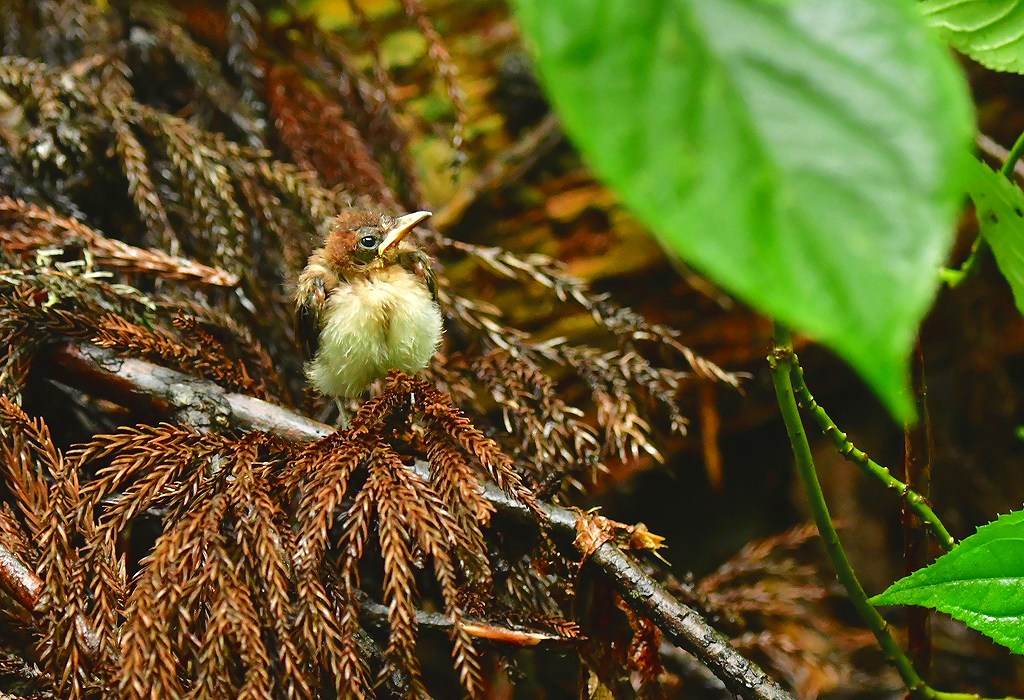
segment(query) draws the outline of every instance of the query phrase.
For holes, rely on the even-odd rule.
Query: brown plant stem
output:
[[[445,206],[435,213],[431,223],[440,232],[448,231],[460,221],[471,206],[483,197],[520,178],[544,155],[562,142],[563,135],[558,119],[550,113],[539,123],[530,129],[517,141],[506,150],[497,155],[478,175],[459,188]]]
[[[312,441],[332,432],[330,427],[296,414],[287,409],[244,395],[228,392],[213,383],[187,376],[142,360],[118,358],[113,352],[84,343],[70,343],[54,348],[49,357],[55,375],[64,382],[126,404],[153,410],[204,431],[213,428],[260,429],[294,441]],[[749,699],[766,700],[792,699],[790,695],[753,663],[744,657],[696,611],[677,601],[616,545],[607,541],[591,549],[587,562],[615,587],[635,612],[651,619],[671,641],[700,659],[731,691]],[[582,512],[540,502],[550,533],[566,544],[575,541]],[[535,525],[536,513],[527,505],[511,498],[491,483],[484,486],[483,496],[505,515]],[[429,465],[418,461],[413,468],[429,479]]]
[[[516,648],[524,648],[540,646],[565,648],[574,645],[579,641],[579,637],[562,635],[518,626],[514,627],[476,618],[466,617],[462,619],[462,629],[475,638],[487,640],[493,644]],[[367,627],[384,631],[389,628],[388,607],[364,597],[360,602],[360,619]],[[416,629],[449,635],[454,625],[450,617],[440,613],[416,611]]]
[[[911,381],[914,402],[918,419],[916,424],[905,426],[904,480],[909,488],[927,499],[929,495],[931,476],[930,450],[931,429],[927,403],[927,394],[922,347],[918,338],[912,360]],[[901,501],[901,516],[904,533],[904,558],[905,574],[908,575],[930,563],[929,548],[929,533],[922,519],[911,509],[906,501]],[[906,610],[908,634],[908,654],[922,677],[927,678],[931,660],[930,612],[926,607],[908,606]]]

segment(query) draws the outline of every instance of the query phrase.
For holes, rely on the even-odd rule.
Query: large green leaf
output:
[[[1024,72],[1024,0],[926,0],[920,4],[930,22],[942,30],[957,49],[989,68],[1003,71]]]
[[[522,26],[537,52],[539,70],[573,140],[596,170],[671,250],[749,303],[831,346],[855,366],[901,420],[913,413],[904,388],[907,360],[916,329],[936,293],[936,271],[945,258],[962,190],[957,172],[964,164],[972,132],[970,102],[961,73],[950,56],[928,33],[920,13],[906,0],[515,0]]]
[[[973,176],[968,185],[968,192],[974,204],[981,234],[991,248],[1000,270],[1011,286],[1018,310],[1024,313],[1024,192],[1000,173],[994,172],[985,164],[976,161],[973,167]]]
[[[908,604],[931,607],[947,613],[989,636],[1017,653],[1024,653],[1024,511],[1014,511],[981,528],[930,566],[894,583],[889,589],[870,600],[875,605]]]

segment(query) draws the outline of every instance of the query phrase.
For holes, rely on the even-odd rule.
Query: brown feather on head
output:
[[[357,255],[359,239],[368,236],[380,236],[382,221],[391,218],[380,212],[366,209],[353,208],[344,210],[330,221],[324,247],[324,254],[327,262],[340,270],[347,270],[370,262],[374,256],[369,254]]]
[[[330,222],[324,249],[324,257],[327,263],[342,272],[368,270],[373,263],[379,262],[385,264],[392,262],[398,250],[398,245],[413,228],[430,216],[429,212],[417,212],[396,218],[379,211],[360,209],[348,209],[343,211]]]
[[[336,268],[343,270],[351,267],[351,256],[356,243],[356,235],[354,231],[345,229],[332,232],[327,239],[324,248],[324,255],[328,263]]]
[[[340,231],[352,231],[365,226],[380,226],[382,219],[389,218],[383,211],[364,208],[349,208],[341,211],[330,221],[329,233]]]

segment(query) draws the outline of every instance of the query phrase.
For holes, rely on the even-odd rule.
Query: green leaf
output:
[[[537,51],[538,67],[570,136],[596,171],[656,233],[663,244],[740,298],[832,347],[858,370],[901,420],[913,413],[905,388],[909,351],[919,323],[937,291],[936,272],[947,253],[963,188],[956,174],[966,159],[972,132],[970,101],[961,73],[950,55],[933,39],[914,5],[904,0],[515,0],[521,25]]]
[[[968,184],[968,192],[974,204],[981,234],[989,245],[1000,270],[1011,286],[1018,310],[1024,315],[1024,192],[1000,173],[995,172],[983,163],[975,161],[971,171],[972,177]]]
[[[931,607],[949,614],[1018,653],[1024,653],[1024,510],[1001,516],[997,521],[984,526],[930,566],[894,583],[889,589],[870,600],[875,605],[909,604]]]
[[[931,24],[941,29],[955,47],[960,51],[989,68],[1001,71],[1024,72],[1024,3],[1020,0],[926,0],[920,4]]]

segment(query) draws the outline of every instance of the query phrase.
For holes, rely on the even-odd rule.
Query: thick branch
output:
[[[24,608],[30,612],[35,610],[43,585],[38,576],[11,550],[4,544],[0,542],[0,586],[15,600]]]
[[[52,357],[55,374],[64,382],[126,404],[157,410],[182,422],[203,430],[214,428],[260,429],[297,442],[315,440],[330,434],[331,427],[295,414],[288,409],[243,395],[227,392],[218,385],[140,360],[118,358],[113,352],[84,343],[71,343],[54,349]],[[771,700],[792,698],[755,664],[745,658],[698,613],[673,598],[613,543],[607,542],[594,549],[587,561],[620,592],[634,611],[655,621],[669,640],[698,657],[733,692],[750,699]],[[575,541],[581,512],[541,503],[551,534],[566,542]],[[483,493],[499,512],[529,523],[536,523],[536,515],[528,506],[510,498],[489,483]],[[429,478],[429,466],[418,461],[414,468]]]
[[[44,584],[35,571],[30,568],[8,547],[0,542],[0,586],[28,612],[36,612],[42,595]],[[100,640],[96,633],[80,615],[75,618],[76,632],[90,658],[95,658],[99,651]]]

